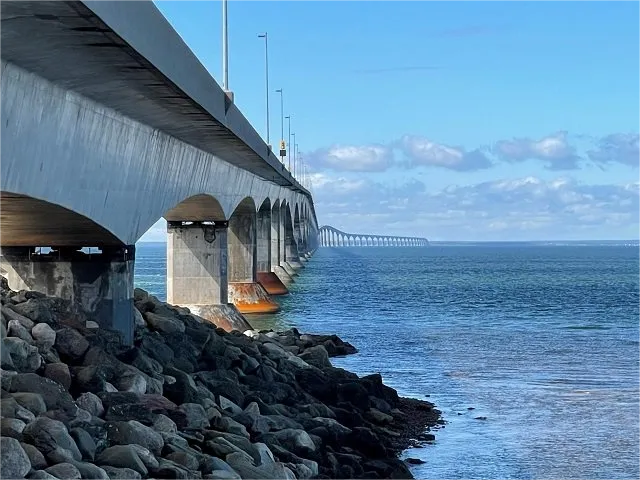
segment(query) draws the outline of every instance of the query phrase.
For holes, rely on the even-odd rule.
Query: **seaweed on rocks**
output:
[[[68,302],[28,291],[11,292],[4,278],[0,286],[2,333],[2,367],[0,371],[2,407],[2,478],[177,478],[201,479],[412,478],[411,472],[397,455],[417,440],[433,438],[426,431],[439,422],[439,411],[429,402],[398,397],[397,392],[384,384],[379,374],[362,377],[331,365],[329,358],[356,353],[357,349],[335,335],[307,335],[293,329],[282,332],[265,331],[227,332],[181,308],[169,305],[141,290],[135,291],[136,327],[134,346],[122,346],[118,333],[100,328]]]

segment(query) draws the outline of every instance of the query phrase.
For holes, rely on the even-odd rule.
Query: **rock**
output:
[[[44,366],[44,377],[48,378],[55,381],[59,383],[68,391],[71,386],[71,375],[68,366],[64,363],[51,363]]]
[[[32,445],[25,443],[21,443],[21,445],[28,457],[30,461],[32,469],[39,470],[47,468],[48,464],[44,456],[37,448]]]
[[[426,462],[420,459],[414,458],[407,458],[406,457],[405,462],[413,465],[417,465],[426,463]]]
[[[80,395],[76,400],[77,406],[89,412],[92,416],[101,417],[103,416],[105,412],[101,399],[95,394],[90,392],[87,392]]]
[[[326,368],[332,366],[329,360],[329,356],[327,351],[323,345],[318,345],[307,349],[297,356],[309,364],[315,366],[319,368]]]
[[[69,434],[65,425],[61,422],[45,417],[40,417],[28,424],[23,432],[24,441],[33,445],[45,455],[50,451],[58,447],[69,450],[72,454],[74,459],[80,461],[82,456],[73,439]]]
[[[136,444],[132,444],[133,447],[138,455],[138,456],[145,466],[149,469],[157,468],[160,464],[151,451],[146,448]]]
[[[124,375],[119,378],[116,387],[118,391],[122,391],[138,393],[142,394],[146,393],[147,387],[147,381],[143,375],[132,372]]]
[[[232,414],[238,414],[242,413],[242,409],[236,404],[220,394],[219,399],[219,404],[220,408],[224,411],[230,412]]]
[[[29,457],[21,445],[19,441],[14,438],[6,437],[0,437],[0,464],[2,468],[2,478],[13,479],[23,478],[31,470],[31,463]]]
[[[22,433],[27,424],[23,421],[15,418],[0,418],[0,435],[4,437],[11,437],[20,440],[22,439]]]
[[[6,318],[8,322],[15,321],[19,323],[28,330],[32,329],[35,323],[30,319],[19,313],[15,311],[15,306],[11,308],[2,305],[1,309],[2,315]]]
[[[22,325],[19,321],[15,320],[10,320],[8,323],[8,335],[19,338],[30,344],[34,344],[34,340],[29,331],[29,330]]]
[[[207,414],[202,405],[194,403],[183,403],[178,409],[179,411],[184,413],[185,419],[184,423],[180,425],[180,428],[188,430],[193,429],[199,430],[208,428],[209,422]]]
[[[173,318],[166,317],[155,314],[156,313],[147,312],[143,315],[147,323],[152,329],[160,331],[164,333],[170,334],[175,333],[185,333],[185,327],[184,323]]]
[[[2,351],[6,350],[10,357],[12,364],[18,372],[35,372],[41,365],[41,357],[38,351],[37,347],[33,346],[21,339],[16,337],[7,337],[2,340]],[[11,365],[6,363],[7,358],[5,353],[3,356],[3,368],[11,368]]]
[[[56,448],[46,453],[45,457],[49,463],[54,465],[61,463],[71,463],[75,460],[72,454],[69,450],[63,448],[57,447]]]
[[[176,382],[169,385],[165,384],[163,392],[165,397],[177,404],[188,403],[198,403],[200,396],[198,389],[192,377],[188,374],[178,369],[169,367],[164,369],[165,373],[176,378]]]
[[[303,456],[315,452],[316,446],[310,436],[304,430],[298,429],[285,429],[276,432],[273,434],[280,444],[287,449]]]
[[[140,480],[142,477],[138,471],[133,470],[129,468],[119,468],[106,465],[102,467],[107,474],[111,480]]]
[[[28,423],[35,420],[35,416],[33,412],[23,407],[12,397],[1,399],[0,404],[0,412],[2,416],[23,421],[26,423]]]
[[[159,432],[172,433],[177,433],[177,428],[175,422],[168,417],[162,414],[158,414],[152,426],[155,430]]]
[[[28,479],[37,480],[59,480],[54,476],[47,472],[43,470],[37,470],[27,476]]]
[[[100,327],[98,323],[94,321],[88,321],[85,323],[85,327],[88,329],[93,329],[91,330],[99,329]]]
[[[134,324],[135,328],[142,328],[146,327],[146,323],[142,315],[138,309],[134,307]]]
[[[56,338],[54,346],[59,353],[64,357],[74,360],[78,360],[86,353],[90,346],[88,342],[84,336],[76,330],[72,328],[63,328],[56,331]]]
[[[366,415],[369,419],[375,423],[380,424],[384,424],[393,422],[394,418],[390,415],[384,413],[375,408],[371,408]]]
[[[2,369],[11,370],[15,370],[15,366],[12,359],[10,350],[7,348],[0,348],[0,365]],[[4,344],[4,339],[7,337],[3,335],[3,346]]]
[[[44,471],[60,479],[68,480],[72,480],[81,479],[81,475],[79,471],[73,464],[67,463],[60,463],[48,468]]]
[[[90,463],[84,462],[75,462],[68,462],[76,467],[80,473],[81,478],[85,479],[100,480],[109,480],[109,476],[105,470],[97,466]]]
[[[16,392],[9,395],[19,404],[19,405],[28,410],[36,417],[46,412],[46,405],[41,395],[36,393],[24,392]],[[5,415],[4,403],[1,410]]]
[[[132,420],[127,422],[108,422],[106,425],[108,439],[111,444],[118,445],[136,444],[145,447],[155,454],[159,455],[164,444],[162,436],[151,428],[146,426],[136,420]]]
[[[74,428],[70,430],[70,435],[74,440],[81,454],[83,459],[91,460],[92,461],[94,460],[97,447],[95,442],[91,435],[85,430],[81,428]]]
[[[10,306],[12,310],[20,315],[25,317],[35,323],[41,323],[54,324],[54,318],[48,304],[39,299],[32,298],[25,302]],[[8,319],[12,319],[6,310],[4,312]]]
[[[257,465],[270,465],[276,462],[273,454],[266,444],[258,442],[254,444],[254,448],[258,457]]]
[[[235,472],[231,472],[227,470],[214,470],[209,474],[205,474],[202,479],[221,480],[240,480],[243,478]]]
[[[56,342],[56,334],[55,330],[45,323],[37,323],[31,330],[31,334],[35,341],[37,346],[43,349],[48,349],[52,347]]]
[[[133,445],[117,445],[108,448],[99,453],[96,459],[96,464],[103,466],[104,465],[134,470],[143,476],[147,476],[148,472],[147,468],[139,457]],[[105,470],[108,474],[110,472],[106,469]]]
[[[76,414],[77,408],[72,398],[62,385],[57,382],[47,378],[42,377],[34,373],[23,373],[12,376],[10,385],[8,385],[8,391],[13,392],[27,392],[40,394],[45,403],[47,410],[53,410],[60,409],[73,415]]]
[[[166,456],[165,458],[184,467],[188,470],[195,471],[199,469],[199,462],[194,455],[184,452],[175,452]]]

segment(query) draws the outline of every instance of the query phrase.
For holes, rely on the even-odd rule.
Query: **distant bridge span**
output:
[[[319,228],[319,242],[321,247],[338,247],[369,246],[428,246],[429,242],[427,238],[419,237],[389,236],[355,233],[347,233],[328,225],[325,225]]]

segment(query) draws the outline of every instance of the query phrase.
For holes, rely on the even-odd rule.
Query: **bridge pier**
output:
[[[236,307],[228,301],[227,253],[227,221],[213,223],[168,221],[167,228],[167,303],[187,307],[195,314],[228,331],[235,330],[245,331],[252,328]]]
[[[135,245],[116,247],[101,247],[101,253],[85,253],[80,251],[81,247],[53,247],[49,253],[37,253],[37,247],[2,247],[2,265],[10,287],[14,290],[30,290],[71,301],[75,307],[83,310],[99,323],[102,328],[116,330],[122,334],[124,343],[130,346],[133,342],[134,330],[133,280],[134,275]]]
[[[285,243],[286,235],[286,218],[287,212],[286,207],[283,202],[279,207],[273,210],[274,214],[272,217],[272,230],[277,228],[278,235],[277,240],[277,245],[272,244],[272,248],[278,253],[277,258],[272,263],[272,270],[285,286],[290,286],[294,281],[293,277],[294,273],[293,271],[288,271],[285,269],[286,261],[285,263],[286,251]]]
[[[289,293],[288,289],[273,271],[271,267],[274,254],[275,256],[275,264],[278,265],[278,227],[274,228],[272,217],[273,213],[268,200],[266,200],[258,211],[257,220],[257,281],[265,290],[270,295],[283,295]],[[273,244],[273,237],[275,236],[276,245]]]
[[[274,313],[280,309],[279,305],[271,299],[269,295],[257,280],[257,227],[255,207],[252,200],[245,199],[236,209],[229,219],[228,246],[229,253],[228,260],[229,299],[238,309],[242,314],[257,313]]]

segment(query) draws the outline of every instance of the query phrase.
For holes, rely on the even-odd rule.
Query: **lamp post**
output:
[[[284,141],[284,125],[283,104],[283,88],[275,90],[275,92],[280,94],[281,118],[281,141]],[[284,165],[284,156],[281,155],[281,161]]]
[[[264,34],[258,34],[258,38],[264,38],[265,44],[265,72],[266,94],[266,139],[270,149],[271,147],[270,142],[269,119],[269,82],[268,59],[268,35],[266,31]]]
[[[293,173],[294,179],[296,174],[295,154],[295,141],[296,133],[292,133],[291,135],[293,139],[293,143],[290,144],[290,149],[292,153],[293,157]]]
[[[223,35],[222,44],[222,51],[223,63],[222,67],[223,77],[223,89],[225,92],[228,91],[228,43],[227,20],[227,0],[222,0],[222,37]]]
[[[291,115],[285,117],[288,121],[288,150],[289,148],[288,155],[288,165],[289,171],[291,174],[291,135],[292,137],[291,130]]]

